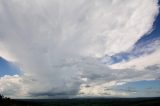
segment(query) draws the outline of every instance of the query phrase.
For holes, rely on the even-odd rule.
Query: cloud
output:
[[[13,97],[13,98],[21,96],[22,97],[26,96],[25,95],[25,90],[23,90],[22,85],[23,85],[21,81],[22,81],[22,78],[20,76],[16,75],[12,76],[7,75],[5,76],[0,78],[0,93],[1,93],[7,96]]]
[[[117,70],[111,69],[107,66],[101,63],[99,59],[106,55],[113,55],[130,49],[138,39],[151,30],[153,23],[158,12],[158,7],[157,0],[136,0],[132,1],[122,0],[107,0],[103,1],[97,0],[70,0],[66,2],[63,0],[55,0],[51,1],[47,0],[34,0],[30,1],[26,0],[14,0],[10,1],[4,0],[0,0],[0,42],[5,49],[0,50],[1,55],[8,60],[10,59],[6,53],[10,54],[14,61],[20,68],[24,74],[19,76],[22,80],[20,86],[24,86],[26,92],[29,96],[42,95],[54,96],[55,95],[76,95],[80,90],[81,86],[84,82],[83,79],[86,78],[89,84],[97,84],[120,80],[146,79],[155,77],[156,72],[151,73],[151,75],[143,71],[139,72],[131,69],[121,70]],[[4,79],[9,83],[8,78]],[[6,81],[2,80],[0,84]],[[128,73],[134,73],[131,75]]]
[[[107,96],[116,96],[115,94],[117,93],[117,96],[125,96],[129,96],[129,93],[117,91],[113,88],[119,85],[122,85],[128,82],[131,82],[145,80],[154,80],[159,78],[160,74],[159,70],[160,68],[160,66],[159,65],[155,65],[148,67],[144,69],[138,70],[133,68],[123,69],[111,69],[104,65],[103,66],[101,65],[99,66],[92,63],[93,66],[89,66],[84,69],[86,69],[83,74],[84,75],[80,75],[84,78],[83,79],[85,78],[84,82],[81,84],[81,88],[79,93],[83,95],[87,95],[102,96],[106,95]],[[107,95],[108,93],[112,95]],[[93,69],[89,68],[92,67]],[[85,66],[84,64],[83,66]],[[116,93],[114,93],[115,91]]]
[[[151,80],[158,79],[160,74],[159,72],[160,66],[156,65],[157,66],[150,66],[143,70],[125,69],[113,69],[107,68],[109,67],[104,64],[100,64],[98,60],[91,58],[87,60],[83,58],[84,59],[78,59],[78,61],[74,61],[66,62],[61,66],[57,66],[56,65],[57,69],[60,73],[59,75],[56,73],[57,76],[54,75],[55,72],[49,72],[48,71],[47,76],[33,75],[13,76],[5,76],[1,78],[0,83],[4,94],[8,94],[8,89],[12,91],[13,90],[17,90],[15,91],[10,93],[10,95],[14,95],[18,97],[49,97],[75,97],[75,95],[80,96],[87,96],[85,95],[92,96],[106,96],[116,96],[116,92],[118,97],[119,96],[125,96],[129,95],[124,92],[120,93],[120,92],[114,90],[113,87],[118,85],[122,85],[128,82],[144,80]],[[66,70],[71,70],[70,72],[77,71],[71,75],[72,74]],[[65,72],[63,71],[67,71],[69,73],[61,74],[63,75],[60,74]],[[14,80],[18,80],[18,83],[14,81]],[[10,87],[7,87],[9,83]],[[73,75],[76,73],[78,75]],[[13,82],[9,82],[12,81],[13,80]]]
[[[13,61],[13,62],[17,59],[13,58],[13,57],[10,52],[7,51],[4,45],[1,44],[1,41],[0,44],[0,56],[4,56],[2,57],[9,61]]]
[[[145,55],[147,54],[145,54],[138,58],[131,59],[130,61],[122,62],[115,64],[111,65],[112,68],[117,69],[115,68],[122,69],[128,68],[132,67],[136,69],[141,70],[145,69],[147,67],[155,65],[160,63],[159,56],[160,58],[160,49],[155,50],[153,53],[149,54]]]

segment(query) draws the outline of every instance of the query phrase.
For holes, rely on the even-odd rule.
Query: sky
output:
[[[64,0],[0,0],[0,93],[11,98],[66,98],[89,97],[160,97],[160,15],[159,10],[160,0],[67,0],[67,2]]]

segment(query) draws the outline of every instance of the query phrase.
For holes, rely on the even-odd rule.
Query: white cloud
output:
[[[95,85],[87,85],[83,84],[82,83],[81,88],[79,92],[79,95],[77,96],[127,96],[128,94],[124,92],[118,92],[114,90],[113,91],[113,86],[121,84],[120,85],[123,83],[119,83],[116,81],[111,81],[106,83]]]
[[[0,43],[0,56],[1,56],[5,59],[9,61],[13,61],[12,62],[16,61],[15,57],[14,59],[10,52],[7,51],[4,45],[1,44],[1,41]]]
[[[119,63],[111,65],[110,67],[114,69],[123,69],[130,68],[134,68],[138,70],[142,70],[146,68],[147,67],[152,66],[157,64],[158,66],[160,63],[160,58],[159,60],[160,56],[160,49],[157,49],[157,50],[150,54],[145,54],[140,57],[132,59],[129,61]]]
[[[91,0],[93,1],[85,0],[68,0],[66,3],[65,0],[55,0],[51,1],[47,0],[14,0],[10,1],[6,0],[0,0],[0,40],[1,44],[5,45],[5,52],[12,54],[17,64],[25,74],[20,77],[23,79],[23,83],[27,89],[26,92],[31,95],[36,95],[40,94],[45,95],[49,93],[53,96],[57,94],[63,95],[75,94],[79,91],[81,83],[85,83],[81,79],[82,75],[88,79],[88,83],[97,82],[94,84],[110,82],[109,81],[129,79],[128,75],[128,71],[120,70],[113,70],[100,63],[97,57],[102,57],[107,54],[110,55],[130,49],[138,39],[151,30],[153,23],[158,12],[158,5],[156,0],[136,0],[132,1],[124,0]],[[135,74],[131,75],[131,79],[136,78],[137,73],[132,69],[129,73],[133,72]],[[144,79],[151,78],[146,76],[145,75]],[[1,55],[5,57],[5,53]],[[122,75],[118,76],[122,71]],[[102,79],[97,77],[102,76]],[[152,73],[150,76],[154,77]],[[3,53],[2,49],[0,53]]]
[[[22,80],[23,80],[20,76],[16,75],[12,76],[7,75],[5,76],[0,78],[0,93],[4,94],[5,96],[9,96],[14,98],[17,97],[17,98],[20,97],[24,97],[26,94],[25,95],[26,91],[23,87],[23,85]]]

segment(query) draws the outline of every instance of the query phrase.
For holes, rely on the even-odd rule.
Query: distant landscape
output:
[[[12,99],[5,97],[1,95],[0,96],[0,106],[160,106],[160,97],[152,98],[86,98],[80,99],[82,98],[70,99]]]

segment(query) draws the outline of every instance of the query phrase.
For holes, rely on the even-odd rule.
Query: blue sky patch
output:
[[[160,80],[156,80],[144,81],[146,80],[143,81],[129,82],[123,85],[115,86],[117,87],[113,88],[114,90],[121,91],[128,93],[129,96],[134,97],[134,96],[137,97],[143,97],[148,96],[153,97],[157,96],[158,98],[160,95],[160,90],[159,92],[160,86]]]
[[[13,64],[9,62],[1,57],[0,58],[0,77],[4,76],[5,75],[12,75],[19,74],[20,71],[18,67],[17,67]]]

